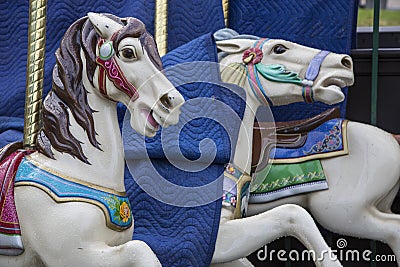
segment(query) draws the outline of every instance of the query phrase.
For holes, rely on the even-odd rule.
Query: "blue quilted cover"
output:
[[[243,90],[235,87],[226,89],[219,79],[219,70],[216,65],[204,66],[202,62],[217,62],[216,48],[212,36],[208,34],[197,39],[168,53],[163,59],[167,75],[179,89],[186,99],[178,125],[159,131],[155,138],[145,140],[130,129],[129,121],[123,125],[126,158],[133,177],[126,176],[127,190],[134,210],[135,226],[134,239],[140,239],[149,244],[157,254],[164,266],[209,266],[213,253],[219,223],[222,192],[222,181],[224,166],[231,158],[231,145],[236,143],[236,136],[244,110]],[[162,184],[157,176],[161,177],[172,184]],[[189,188],[197,187],[197,189],[188,192],[184,187]],[[197,62],[179,67],[183,63],[193,62]],[[147,157],[151,157],[151,163]]]
[[[253,34],[259,36],[273,38],[281,38],[305,45],[334,52],[349,54],[351,49],[355,47],[355,35],[357,16],[358,0],[316,0],[308,1],[304,0],[300,1],[290,0],[240,0],[236,1],[230,1],[229,12],[229,27],[241,33]],[[285,121],[296,120],[313,116],[331,107],[320,103],[316,103],[312,105],[300,103],[287,106],[275,107],[272,108],[276,121]],[[342,117],[345,115],[346,101],[339,105]],[[347,88],[343,91],[347,94]]]

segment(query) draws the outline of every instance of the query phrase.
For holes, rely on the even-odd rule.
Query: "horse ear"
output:
[[[228,54],[233,54],[242,52],[251,47],[251,46],[254,41],[255,40],[241,39],[231,39],[229,40],[217,41],[216,44],[219,51],[230,53]]]
[[[90,21],[94,27],[97,33],[104,39],[110,39],[112,35],[123,27],[124,26],[111,19],[101,14],[90,12],[89,11],[88,16],[88,17]]]

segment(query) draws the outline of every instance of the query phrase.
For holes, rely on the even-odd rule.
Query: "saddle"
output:
[[[31,151],[21,150],[23,144],[19,142],[17,143],[12,143],[0,149],[0,185],[2,189],[0,193],[0,255],[4,255],[13,256],[21,254],[24,250],[23,243],[22,245],[21,231],[14,201],[14,183],[15,175],[22,160]]]
[[[338,108],[332,108],[321,113],[313,117],[302,120],[283,122],[255,122],[253,129],[253,142],[252,165],[252,173],[256,172],[256,170],[265,168],[269,162],[270,152],[274,147],[283,148],[298,148],[304,145],[307,139],[308,133],[329,120],[340,117],[340,112]]]

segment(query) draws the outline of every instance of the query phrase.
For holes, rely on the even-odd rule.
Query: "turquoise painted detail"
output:
[[[255,66],[257,70],[265,79],[276,82],[285,83],[290,83],[298,85],[302,85],[303,79],[300,78],[297,73],[287,70],[286,67],[280,64],[273,64],[267,65],[260,63],[259,63],[255,65]]]
[[[47,193],[57,202],[86,202],[97,206],[103,210],[106,218],[106,223],[108,227],[114,230],[121,231],[129,228],[132,224],[132,220],[131,208],[129,200],[125,193],[118,195],[108,192],[73,181],[65,179],[44,170],[36,166],[26,159],[24,159],[19,166],[15,179],[15,186],[22,186],[26,185],[38,187]]]

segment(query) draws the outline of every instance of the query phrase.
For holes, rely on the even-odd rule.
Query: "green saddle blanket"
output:
[[[262,181],[251,193],[249,201],[251,203],[263,203],[290,196],[308,192],[328,189],[328,184],[320,160],[313,160],[299,163],[279,164],[273,164],[269,167],[264,168],[264,169],[256,174],[256,177],[253,177],[253,181]]]
[[[322,166],[320,160],[326,158],[348,155],[347,132],[347,121],[342,119],[333,119],[326,122],[308,133],[307,139],[303,146],[296,148],[283,148],[277,147],[271,154],[270,164],[253,175],[249,203],[262,203],[269,202],[274,200],[299,194],[328,189],[328,183]]]

